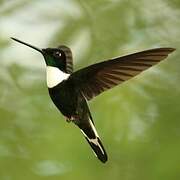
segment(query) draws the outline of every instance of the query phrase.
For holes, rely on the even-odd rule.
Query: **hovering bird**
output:
[[[40,52],[44,57],[46,65],[47,79],[47,84],[50,96],[52,100],[61,113],[65,116],[67,122],[72,122],[79,127],[82,133],[89,144],[93,150],[95,154],[100,161],[104,163],[107,161],[108,157],[104,147],[96,130],[94,124],[87,102],[94,97],[111,88],[135,76],[166,58],[166,57],[176,49],[172,48],[160,48],[152,49],[128,55],[111,59],[106,61],[94,64],[79,70],[75,72],[73,70],[73,61],[71,49],[63,45],[56,48],[51,48],[41,49],[19,40],[15,38],[11,38],[16,41],[32,48]]]

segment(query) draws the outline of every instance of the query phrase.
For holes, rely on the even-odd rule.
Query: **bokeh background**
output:
[[[93,0],[89,1],[77,0],[15,0],[11,1],[1,0],[0,5],[0,180],[58,180],[84,179],[89,180],[103,179],[124,180],[180,180],[180,50],[180,0],[174,0]],[[79,131],[73,124],[66,123],[63,117],[57,110],[49,98],[46,83],[45,64],[43,58],[38,52],[12,41],[11,36],[43,48],[48,47],[55,47],[60,44],[68,45],[73,50],[75,70],[93,63],[117,56],[157,47],[173,47],[178,49],[168,59],[131,80],[107,92],[96,98],[89,103],[96,126],[105,146],[109,156],[109,160],[105,165],[95,158],[91,150]]]

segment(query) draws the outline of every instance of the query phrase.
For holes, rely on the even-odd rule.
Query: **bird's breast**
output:
[[[70,75],[71,74],[68,74],[62,71],[58,68],[57,67],[47,66],[46,71],[47,75],[46,76],[47,84],[48,88],[52,88],[54,87],[63,81],[68,79]]]

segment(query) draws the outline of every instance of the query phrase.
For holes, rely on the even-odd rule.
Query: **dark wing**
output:
[[[62,45],[58,47],[65,53],[66,59],[66,72],[70,74],[73,72],[73,62],[72,53],[70,49],[71,48],[69,48],[66,46]]]
[[[85,68],[79,70],[74,73],[70,76],[70,79],[74,81],[77,86],[87,99],[88,100],[89,100],[98,95],[106,90],[111,88],[137,75],[143,71],[156,64],[167,57],[169,53],[173,52],[176,49],[170,48],[156,48],[158,49],[153,49],[144,51],[129,55],[121,57],[119,57],[109,60],[95,64],[89,66]]]

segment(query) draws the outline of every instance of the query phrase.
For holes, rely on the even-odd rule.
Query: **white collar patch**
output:
[[[47,84],[48,88],[52,88],[59,84],[60,83],[64,80],[69,79],[67,78],[71,75],[66,73],[65,73],[56,67],[48,66],[47,65],[46,71],[47,75],[46,79],[47,77]]]

